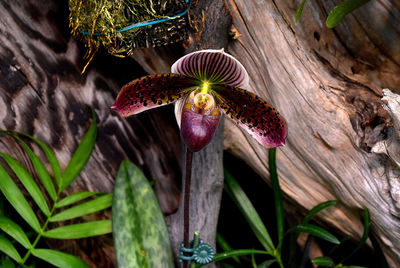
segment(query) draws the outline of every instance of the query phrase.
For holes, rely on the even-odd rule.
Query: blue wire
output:
[[[192,0],[185,0],[185,1],[188,6],[186,10],[180,13],[175,16],[158,20],[152,20],[133,24],[122,29],[116,31],[116,33],[119,33],[146,26],[157,24],[176,19],[183,16],[187,13],[191,6],[192,2]],[[81,33],[85,35],[91,35],[89,34],[91,33],[82,31],[79,33]],[[102,34],[97,32],[92,34],[95,36],[99,36]]]

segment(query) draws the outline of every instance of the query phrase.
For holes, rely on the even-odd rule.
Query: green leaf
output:
[[[221,247],[223,251],[231,251],[232,249],[231,247],[223,237],[217,232],[216,237],[216,243]],[[239,264],[241,263],[238,257],[234,256],[233,258],[235,262],[239,263]]]
[[[22,228],[10,219],[6,217],[2,216],[0,216],[0,229],[12,237],[27,249],[31,247],[31,243],[30,243],[28,238]]]
[[[113,232],[114,242],[118,267],[159,267],[162,262],[162,267],[175,267],[168,233],[163,216],[156,197],[148,181],[137,167],[128,161],[121,162],[121,165],[116,180],[114,188],[114,196],[112,210]]]
[[[3,257],[1,260],[0,267],[5,268],[15,268],[15,266],[12,260],[11,260],[7,257]]]
[[[26,189],[38,206],[46,216],[50,216],[50,211],[47,205],[45,198],[40,190],[40,189],[34,180],[26,169],[14,158],[4,153],[0,153],[0,154],[17,176]]]
[[[82,191],[84,192],[79,192],[69,195],[63,199],[57,202],[55,206],[58,208],[70,205],[74,203],[82,200],[94,195],[98,194],[100,193],[94,192],[86,192]]]
[[[8,174],[4,168],[0,164],[0,189],[8,201],[21,216],[36,232],[40,233],[40,225],[36,216],[32,209],[17,186]]]
[[[273,149],[269,149],[269,167],[271,183],[273,189],[275,206],[276,218],[277,222],[278,244],[278,252],[280,252],[281,246],[283,242],[284,230],[284,215],[282,197],[281,190],[277,173],[276,162],[276,148],[271,148]]]
[[[80,259],[72,255],[64,253],[59,251],[48,249],[32,249],[32,254],[36,257],[41,259],[57,267],[66,268],[90,268],[90,266],[88,265]]]
[[[349,266],[341,266],[341,268],[367,268],[369,267],[363,266],[357,266],[351,265]]]
[[[226,251],[215,255],[213,261],[213,262],[217,262],[226,259],[241,256],[247,255],[258,254],[271,255],[267,251],[251,249],[240,249],[236,250]]]
[[[297,24],[302,14],[303,10],[306,0],[303,0],[300,5],[296,13],[295,19],[295,23]]]
[[[54,202],[57,198],[57,195],[53,182],[49,173],[42,162],[41,161],[33,152],[29,146],[21,139],[17,136],[10,133],[7,134],[9,135],[18,141],[27,153],[37,173],[49,195],[52,199]]]
[[[333,235],[324,229],[318,226],[310,224],[303,224],[305,225],[300,224],[291,228],[290,231],[303,232],[308,233],[317,237],[325,240],[335,244],[339,244],[340,243],[338,239]]]
[[[59,187],[60,187],[61,181],[61,171],[59,163],[55,155],[55,154],[46,144],[39,140],[27,134],[18,132],[14,132],[17,134],[28,138],[35,142],[42,150],[45,154],[49,162],[53,172],[54,177],[58,186]]]
[[[370,223],[370,216],[369,211],[367,207],[364,207],[363,214],[363,224],[364,228],[362,237],[361,239],[354,250],[345,258],[340,262],[343,263],[347,260],[351,258],[354,254],[364,246],[369,235],[371,221]]]
[[[326,22],[326,24],[328,28],[332,28],[336,26],[344,17],[356,9],[360,8],[362,6],[368,2],[370,1],[368,0],[348,0],[346,1],[341,3],[332,10],[328,16]]]
[[[330,257],[317,257],[313,259],[312,262],[313,263],[319,266],[328,267],[334,267],[335,265],[333,261]]]
[[[314,207],[309,211],[305,217],[302,222],[302,224],[304,224],[308,223],[311,219],[313,217],[321,211],[326,208],[330,206],[339,204],[340,202],[337,200],[330,200],[332,201],[327,201],[319,204]]]
[[[112,194],[105,194],[95,199],[75,206],[71,208],[65,210],[55,215],[50,218],[50,222],[61,221],[70,219],[78,217],[99,211],[109,207],[112,205]]]
[[[226,170],[224,172],[226,182],[224,186],[226,190],[230,195],[244,216],[258,239],[268,252],[272,253],[275,249],[269,234],[266,228],[257,212],[247,196],[232,175]]]
[[[276,260],[274,259],[270,260],[269,260],[262,262],[264,263],[259,264],[257,268],[267,268],[271,266],[272,264],[276,262]]]
[[[89,129],[83,138],[81,142],[71,158],[71,159],[62,177],[62,181],[61,190],[66,189],[76,178],[86,164],[90,156],[95,144],[97,133],[97,126],[96,119],[94,111],[92,111],[92,121],[91,125]]]
[[[43,233],[43,237],[58,239],[76,239],[95,236],[111,233],[111,220],[101,220],[99,221],[94,221],[82,223],[63,226],[53,229],[47,231]]]
[[[4,252],[6,254],[17,262],[21,262],[22,260],[19,254],[13,245],[5,236],[1,235],[0,236],[0,251]]]

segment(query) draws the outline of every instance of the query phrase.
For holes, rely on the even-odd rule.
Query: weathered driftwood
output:
[[[373,233],[378,239],[392,267],[400,263],[400,193],[399,168],[396,164],[397,155],[374,153],[372,148],[393,136],[392,132],[397,133],[395,119],[382,108],[382,88],[388,87],[399,94],[400,82],[399,32],[400,18],[400,7],[396,1],[371,2],[347,17],[333,30],[326,28],[324,21],[328,13],[339,1],[308,1],[299,24],[295,24],[294,19],[296,10],[301,1],[257,1],[229,0],[228,4],[237,38],[230,43],[228,51],[241,61],[250,74],[252,90],[273,104],[287,120],[289,132],[286,146],[278,150],[278,165],[282,188],[287,198],[294,200],[307,210],[325,200],[338,199],[345,205],[321,214],[320,219],[333,225],[358,240],[363,229],[358,214],[365,205],[371,212]],[[238,157],[243,159],[268,181],[267,152],[229,121],[225,121],[225,147]],[[144,55],[136,55],[136,59],[151,72],[159,72],[158,63],[169,61],[153,52]],[[390,138],[393,148],[398,146],[398,138]]]
[[[94,66],[95,60],[84,75],[80,74],[83,64],[84,48],[79,48],[77,41],[70,37],[68,26],[68,8],[65,2],[55,1],[0,1],[0,128],[25,132],[42,140],[55,151],[63,170],[90,124],[91,114],[89,107],[93,108],[98,118],[99,131],[96,145],[87,165],[78,178],[68,190],[74,192],[81,190],[112,192],[114,181],[120,162],[124,159],[129,159],[142,168],[148,178],[156,181],[155,188],[164,212],[171,213],[177,209],[179,198],[181,175],[181,152],[179,135],[175,126],[167,121],[172,121],[173,108],[167,107],[124,120],[109,108],[113,103],[117,93],[123,84],[143,74],[144,72],[132,73],[139,66],[132,60],[106,62],[107,66]],[[93,267],[115,267],[115,258],[110,235],[96,238],[69,241],[47,240],[50,245],[78,255]],[[28,159],[12,139],[2,136],[0,140],[0,151],[9,153],[29,166]],[[43,154],[35,146],[35,152],[45,159]]]

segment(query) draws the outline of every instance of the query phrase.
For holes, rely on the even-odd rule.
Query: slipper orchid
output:
[[[174,63],[171,69],[172,73],[168,74],[149,75],[131,82],[122,88],[112,108],[119,112],[121,116],[126,117],[153,108],[175,102],[175,114],[181,130],[182,137],[191,151],[198,151],[210,142],[219,123],[221,112],[245,130],[266,148],[270,148],[284,145],[287,132],[287,127],[283,118],[274,107],[256,95],[242,88],[248,86],[248,74],[240,62],[222,50],[203,50],[188,54]]]

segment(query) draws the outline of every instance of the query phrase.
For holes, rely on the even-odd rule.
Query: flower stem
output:
[[[187,148],[186,153],[186,168],[184,186],[184,246],[185,248],[189,248],[189,227],[190,215],[189,213],[190,197],[191,173],[192,169],[192,160],[193,152],[191,151]],[[184,260],[183,263],[183,268],[187,268],[189,263],[189,262]]]

